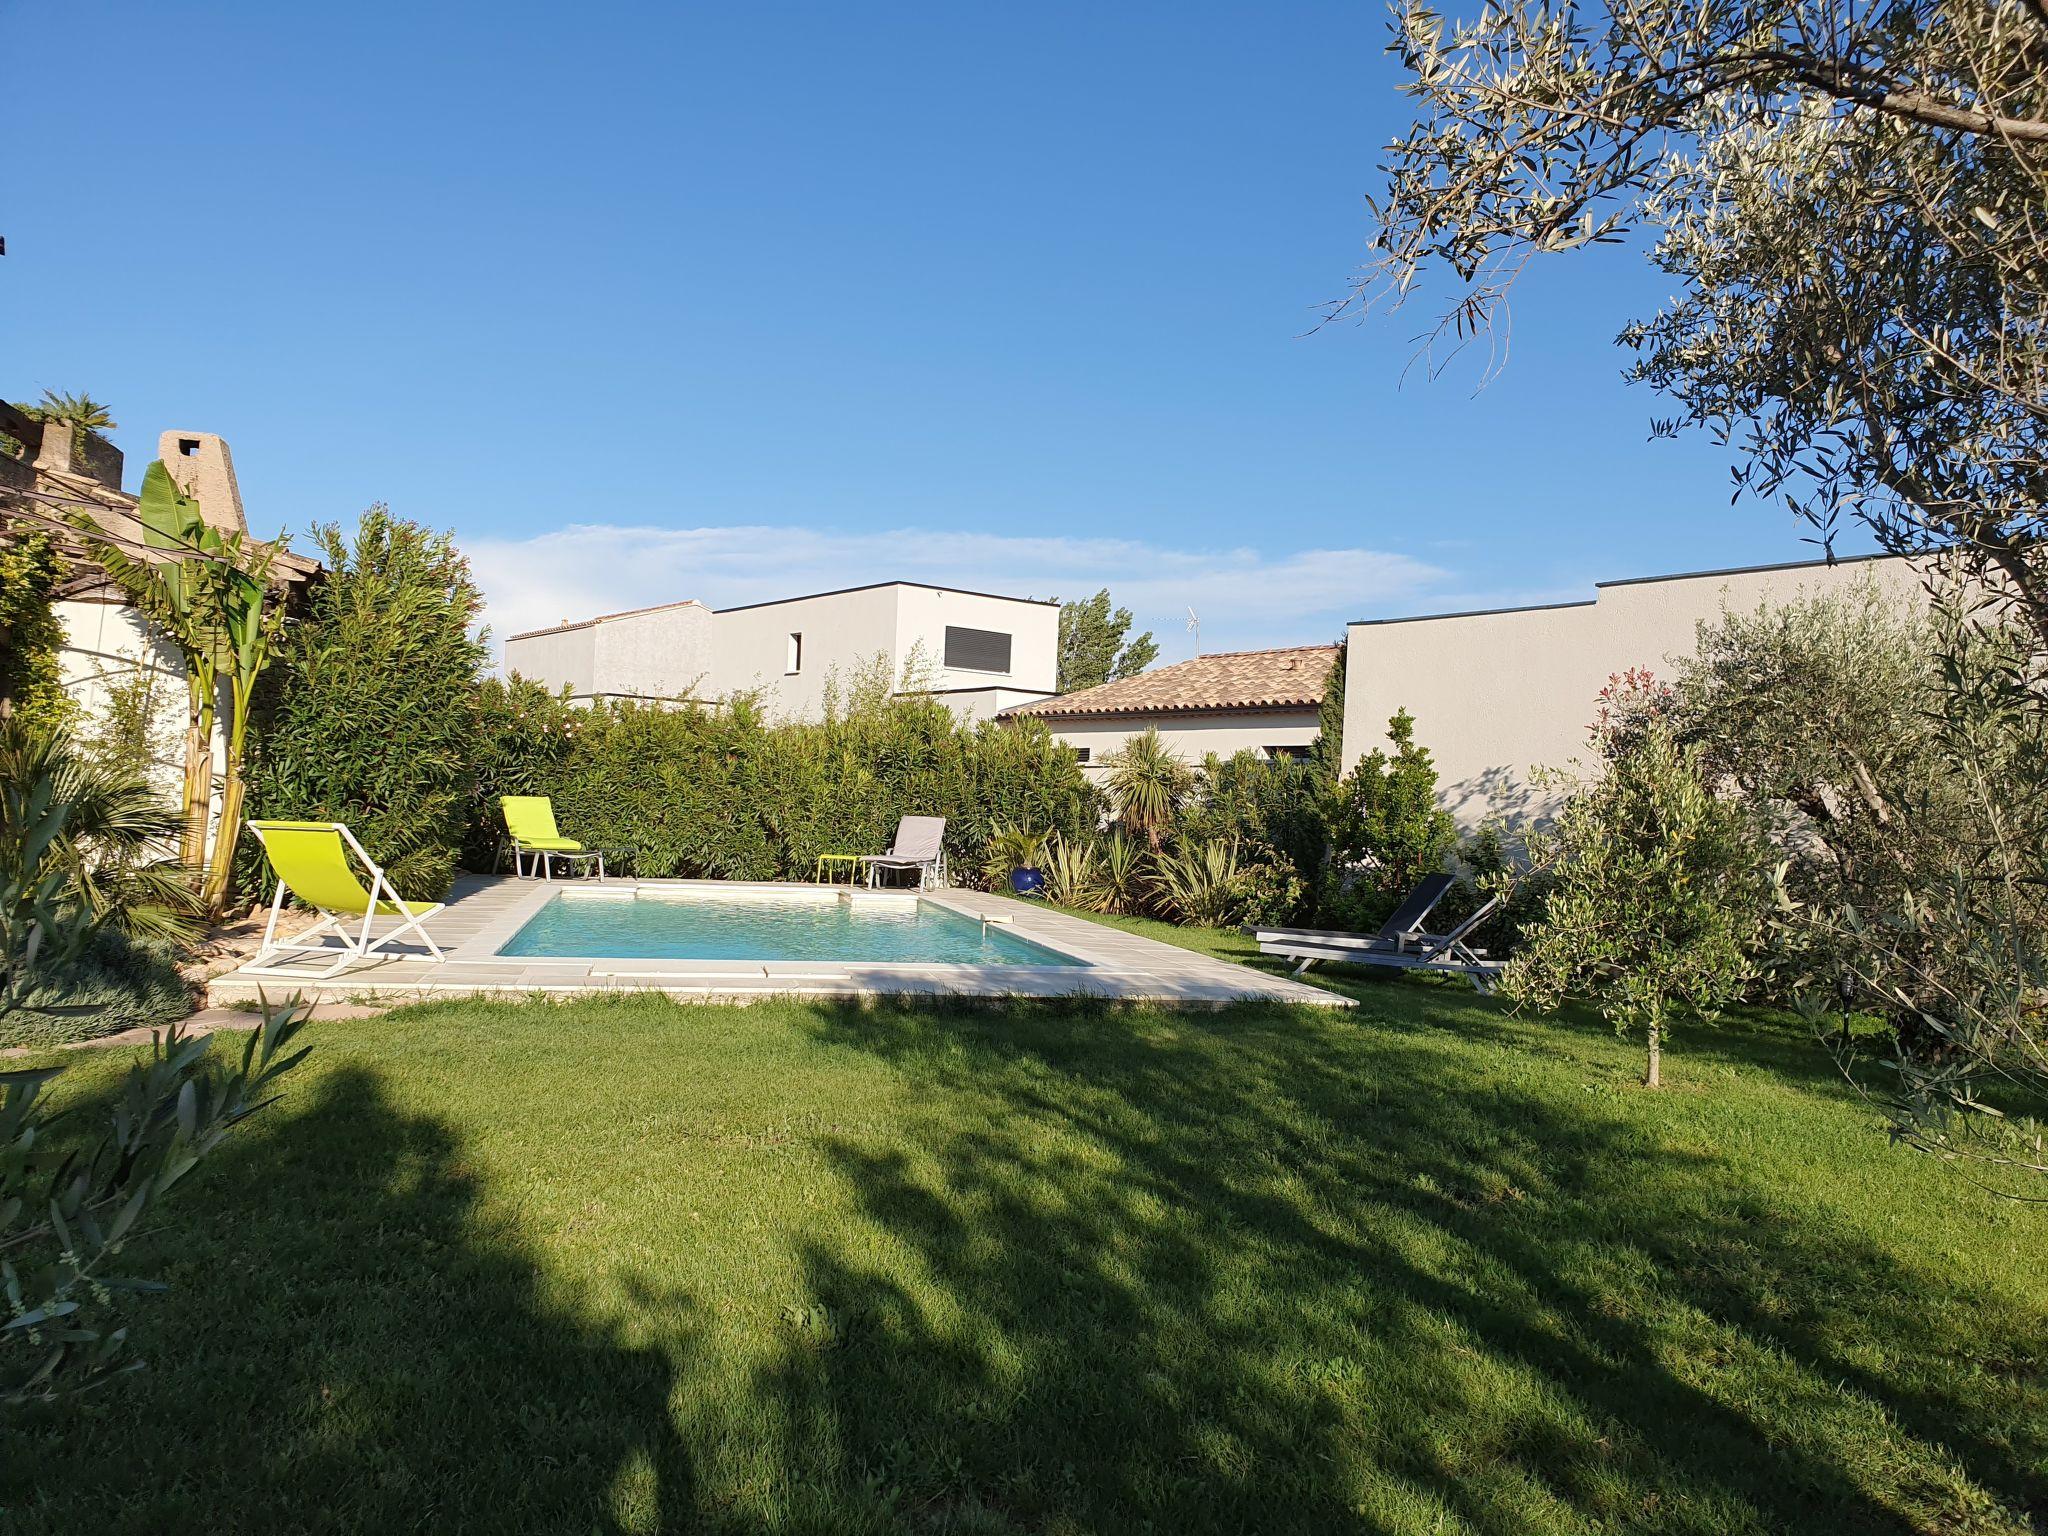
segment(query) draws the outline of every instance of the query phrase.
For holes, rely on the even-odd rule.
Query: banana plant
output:
[[[243,769],[248,723],[256,684],[267,665],[284,620],[283,606],[270,591],[268,578],[285,541],[254,542],[243,532],[221,530],[205,523],[198,500],[181,492],[160,459],[145,472],[137,510],[145,535],[141,553],[115,545],[80,515],[93,557],[179,648],[185,664],[188,695],[180,858],[209,913],[217,914],[224,904],[240,829],[245,791]],[[214,782],[213,746],[222,679],[228,683],[229,713],[220,812],[208,852]]]

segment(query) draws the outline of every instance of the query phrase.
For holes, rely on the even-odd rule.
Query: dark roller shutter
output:
[[[1012,636],[1008,633],[948,625],[945,630],[945,646],[944,665],[948,668],[1007,674],[1011,669]]]

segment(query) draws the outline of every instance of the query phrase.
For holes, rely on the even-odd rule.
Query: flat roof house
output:
[[[586,702],[604,698],[719,702],[740,693],[757,692],[774,718],[802,721],[821,717],[828,687],[885,658],[900,692],[937,696],[968,720],[988,719],[1009,706],[1042,698],[1054,692],[1058,662],[1058,604],[907,582],[886,582],[718,610],[688,599],[513,635],[505,646],[505,669]]]
[[[1090,688],[1004,709],[1003,718],[1041,718],[1058,739],[1076,748],[1088,768],[1099,771],[1101,760],[1131,737],[1154,727],[1176,755],[1193,765],[1212,753],[1225,758],[1248,749],[1269,757],[1304,756],[1318,735],[1320,709],[1339,650],[1334,644],[1210,654]]]
[[[1672,658],[1692,655],[1698,625],[1729,611],[1749,611],[1874,580],[1897,593],[1902,607],[1926,602],[1912,561],[1894,556],[1866,556],[1599,582],[1591,599],[1540,606],[1355,622],[1348,627],[1343,762],[1347,769],[1384,740],[1388,719],[1400,708],[1414,715],[1416,742],[1432,751],[1444,804],[1467,830],[1493,819],[1514,823],[1554,811],[1558,796],[1532,786],[1531,767],[1563,768],[1588,755],[1587,738],[1601,688],[1616,674],[1637,666],[1669,679]]]

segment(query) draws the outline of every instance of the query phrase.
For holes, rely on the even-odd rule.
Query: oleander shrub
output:
[[[997,828],[1019,826],[1075,838],[1092,834],[1100,817],[1100,797],[1086,781],[1075,755],[1037,722],[965,725],[937,699],[854,687],[818,722],[774,723],[745,695],[719,705],[651,706],[628,701],[574,708],[517,679],[480,689],[480,730],[465,846],[475,867],[487,867],[503,833],[497,798],[504,793],[548,794],[563,832],[590,845],[634,850],[637,872],[648,877],[808,879],[822,853],[883,851],[905,814],[946,816],[946,846],[953,879],[974,879]]]
[[[487,653],[475,632],[482,596],[449,536],[398,517],[379,504],[364,513],[351,541],[337,525],[313,530],[326,570],[302,618],[288,629],[271,672],[270,705],[257,736],[249,802],[256,817],[345,821],[404,896],[432,900],[448,894],[474,795],[478,677]]]

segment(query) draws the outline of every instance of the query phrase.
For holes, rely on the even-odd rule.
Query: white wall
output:
[[[1100,773],[1102,759],[1151,726],[1157,725],[1162,742],[1191,767],[1211,753],[1226,758],[1244,750],[1262,751],[1272,747],[1308,747],[1318,735],[1319,712],[1312,708],[1304,710],[1226,711],[1129,716],[1107,716],[1045,721],[1059,741],[1089,751],[1088,772]]]
[[[183,660],[175,646],[152,626],[136,608],[124,602],[61,599],[52,606],[66,636],[58,657],[65,689],[79,706],[74,730],[88,741],[105,728],[112,687],[142,683],[149,713],[148,780],[161,798],[175,806],[183,789],[183,759],[188,702]],[[217,773],[225,773],[226,691],[223,687],[214,742]]]
[[[1044,696],[1057,691],[1059,606],[950,590],[899,585],[895,642],[897,655],[907,660],[914,650],[932,667],[927,685],[936,690],[1002,687]],[[1012,637],[1010,671],[1004,674],[946,667],[944,636],[948,625],[1007,633]]]
[[[573,697],[587,699],[594,689],[597,624],[587,624],[514,637],[505,642],[504,661],[506,671],[545,685],[552,693],[566,686]]]
[[[675,696],[691,691],[708,701],[756,691],[774,719],[813,719],[822,714],[825,692],[836,676],[842,694],[856,674],[884,656],[898,687],[914,654],[923,665],[912,686],[935,692],[967,719],[987,718],[1001,708],[1051,694],[1057,676],[1058,606],[897,583],[713,612],[696,603],[677,604],[514,638],[505,645],[505,667],[579,698],[607,695]],[[945,667],[944,632],[949,624],[1011,634],[1011,669],[1000,673]],[[801,667],[789,671],[790,635],[802,635]]]
[[[591,673],[596,687],[607,694],[649,698],[672,698],[703,691],[714,668],[711,611],[699,604],[689,603],[618,616],[593,626]]]
[[[1385,726],[1398,708],[1415,716],[1415,740],[1433,753],[1445,806],[1468,828],[1494,817],[1515,821],[1554,810],[1555,796],[1531,788],[1531,766],[1564,767],[1585,756],[1598,693],[1611,676],[1634,665],[1670,678],[1672,657],[1692,655],[1698,625],[1729,609],[1742,612],[1875,579],[1897,593],[1902,606],[1925,601],[1912,567],[1905,560],[1884,558],[1601,584],[1595,601],[1555,607],[1353,624],[1349,626],[1343,756],[1347,768],[1385,740]]]
[[[836,673],[842,692],[855,672],[881,654],[891,657],[892,670],[900,670],[901,656],[896,652],[898,588],[878,587],[716,612],[715,617],[715,657],[710,688],[716,697],[758,689],[773,719],[815,719],[821,714],[826,686]],[[801,670],[791,675],[786,669],[790,634],[803,635]]]

